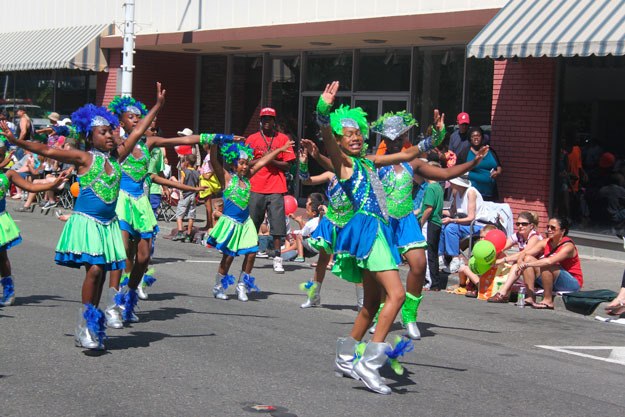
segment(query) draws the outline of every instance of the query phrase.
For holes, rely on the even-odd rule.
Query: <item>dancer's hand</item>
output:
[[[57,177],[56,177],[51,188],[55,188],[60,186],[66,182],[67,182],[68,178],[67,177],[68,173],[64,171]]]
[[[489,146],[487,145],[485,145],[477,152],[475,156],[475,160],[478,161],[477,164],[487,155],[489,150]]]
[[[300,142],[301,146],[305,147],[307,151],[313,158],[317,158],[319,155],[319,149],[318,147],[312,140],[308,139],[302,138]]]
[[[233,141],[238,142],[245,142],[246,138],[242,136],[234,135],[233,136]]]
[[[303,164],[307,163],[308,161],[308,152],[305,146],[300,146],[299,155],[299,162]]]
[[[278,149],[282,152],[288,151],[294,144],[295,143],[291,140],[286,143],[286,144],[279,148]]]
[[[162,89],[161,83],[159,82],[156,83],[157,97],[157,105],[158,103],[161,107],[165,102],[165,98],[166,90]]]
[[[339,83],[338,81],[334,81],[331,83],[326,85],[324,92],[321,95],[322,100],[326,103],[331,106],[334,103],[336,94],[338,91],[339,87]]]
[[[7,121],[3,121],[1,122],[0,123],[0,130],[1,128],[3,135],[10,141],[8,142],[15,143],[16,139],[8,126],[8,122]]]
[[[443,112],[442,115],[441,115],[438,109],[434,109],[433,118],[434,122],[433,124],[435,129],[439,131],[441,131],[445,126],[444,119],[445,121],[445,115]]]

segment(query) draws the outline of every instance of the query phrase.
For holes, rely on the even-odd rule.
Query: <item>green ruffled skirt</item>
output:
[[[105,224],[85,215],[76,212],[71,215],[62,232],[56,248],[55,260],[57,264],[70,267],[79,268],[84,264],[99,265],[103,266],[104,270],[116,270],[125,268],[126,253],[118,220],[114,219],[110,223]]]
[[[0,251],[4,251],[9,249],[14,246],[18,245],[21,241],[20,231],[16,224],[8,212],[4,211],[0,216]]]
[[[388,243],[382,231],[378,229],[371,251],[366,258],[360,260],[346,253],[340,253],[335,255],[335,263],[332,269],[332,273],[347,281],[355,283],[362,283],[362,270],[364,269],[375,272],[381,271],[394,270],[399,269],[395,261]]]
[[[155,235],[158,229],[157,222],[148,198],[144,193],[140,198],[135,198],[120,189],[116,207],[116,213],[118,217],[121,229],[129,233],[133,238],[150,239]]]
[[[219,219],[217,223],[211,231],[207,240],[207,244],[211,245],[223,253],[231,256],[235,256],[258,252],[258,236],[254,222],[248,217],[242,224],[223,214]]]

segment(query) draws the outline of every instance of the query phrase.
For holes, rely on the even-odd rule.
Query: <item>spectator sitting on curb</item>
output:
[[[324,202],[324,196],[319,193],[313,193],[309,195],[306,204],[306,212],[309,217],[309,219],[305,222],[301,216],[290,215],[299,225],[301,229],[294,232],[296,240],[298,254],[294,261],[297,262],[304,262],[306,257],[312,257],[318,255],[318,251],[309,244],[307,239],[309,238],[316,229],[322,216],[322,209]]]
[[[471,298],[477,298],[477,289],[479,285],[480,276],[471,271],[470,267],[468,265],[464,265],[460,267],[458,272],[459,282],[459,288],[466,288],[465,296]],[[480,230],[479,237],[480,240],[484,238],[489,231],[498,229],[493,225],[486,225]],[[505,256],[502,251],[498,256],[498,258],[502,258]],[[499,265],[494,265],[490,268],[497,268]]]

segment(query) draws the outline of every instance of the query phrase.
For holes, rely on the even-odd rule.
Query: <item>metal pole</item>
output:
[[[125,10],[124,33],[123,48],[122,55],[123,59],[121,68],[122,68],[121,96],[128,96],[132,95],[132,79],[134,64],[133,66],[134,46],[135,33],[134,22],[134,16],[135,0],[126,0],[124,4]]]

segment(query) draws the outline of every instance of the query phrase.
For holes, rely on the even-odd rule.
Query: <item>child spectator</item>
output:
[[[183,241],[186,243],[192,242],[192,238],[193,222],[196,217],[196,210],[195,201],[197,192],[193,191],[182,191],[182,197],[177,205],[176,216],[178,230],[177,235],[171,240],[176,241]],[[195,168],[197,160],[195,154],[188,154],[185,158],[182,164],[182,183],[191,187],[199,187],[199,182],[200,174]],[[186,215],[188,218],[187,232],[185,236],[183,226],[183,220]]]
[[[308,239],[316,229],[322,216],[321,212],[321,208],[324,203],[324,196],[319,193],[311,193],[307,200],[306,207],[306,212],[310,219],[305,222],[301,216],[292,217],[299,225],[301,229],[294,232],[297,246],[297,257],[293,260],[296,262],[305,262],[305,256],[312,257],[317,255],[318,251],[309,244]]]
[[[458,271],[459,279],[459,288],[466,288],[465,296],[471,298],[477,298],[478,294],[478,288],[480,280],[480,276],[472,272],[469,266],[463,264]],[[479,233],[479,240],[483,239],[489,231],[498,229],[493,225],[488,224],[482,228]],[[501,252],[496,256],[499,258],[504,258],[505,254]],[[495,263],[491,268],[499,269],[499,263]]]
[[[427,241],[427,262],[426,277],[430,276],[430,290],[434,291],[438,291],[446,287],[446,283],[440,282],[438,259],[438,249],[442,225],[443,196],[444,192],[439,182],[432,180],[426,180],[427,184],[420,209],[417,215],[419,222]],[[429,162],[430,165],[440,167],[440,164],[436,162]]]

